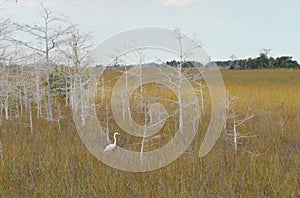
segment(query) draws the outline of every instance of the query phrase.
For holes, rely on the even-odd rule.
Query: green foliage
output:
[[[224,61],[217,61],[216,64],[221,67],[226,67],[230,69],[231,70],[237,70],[258,69],[275,69],[279,68],[292,69],[300,69],[300,64],[296,61],[292,60],[292,57],[288,56],[285,56],[279,57],[275,59],[272,57],[267,57],[265,53],[261,53],[259,57],[252,59],[252,58],[236,60]]]
[[[201,63],[194,61],[184,61],[182,64],[182,68],[188,68],[192,67],[199,66],[200,63],[201,65]],[[171,60],[173,61],[168,61],[167,60],[166,65],[173,67],[178,67],[180,63],[180,61]]]
[[[80,68],[71,68],[59,67],[57,66],[54,70],[49,76],[50,79],[51,91],[56,97],[61,98],[65,98],[67,93],[70,91],[70,87],[72,82],[77,81],[86,82],[90,77],[91,75],[88,70],[83,70]]]

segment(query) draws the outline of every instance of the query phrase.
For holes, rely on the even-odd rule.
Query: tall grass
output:
[[[89,153],[82,143],[76,131],[69,108],[63,107],[64,118],[61,122],[61,130],[55,123],[49,124],[43,120],[34,119],[34,133],[30,134],[30,129],[18,123],[28,122],[29,117],[7,121],[0,126],[0,133],[3,146],[4,166],[0,166],[0,197],[7,197],[295,197],[300,196],[300,71],[275,70],[255,71],[227,71],[222,71],[226,87],[232,95],[238,96],[238,111],[243,112],[250,108],[255,117],[244,124],[240,132],[255,134],[259,137],[244,140],[237,155],[235,157],[233,147],[227,140],[225,133],[223,133],[212,151],[205,158],[198,158],[199,147],[203,139],[209,118],[209,111],[204,115],[200,130],[190,148],[178,159],[166,167],[155,171],[142,173],[130,173],[113,169],[100,162]],[[123,135],[120,140],[120,144],[125,147],[138,140]],[[116,123],[112,122],[109,127],[117,129]],[[258,155],[252,155],[244,151],[244,148]],[[167,126],[162,130],[167,130],[175,126]],[[161,143],[165,143],[169,139],[163,139]],[[101,113],[98,117],[101,121]]]

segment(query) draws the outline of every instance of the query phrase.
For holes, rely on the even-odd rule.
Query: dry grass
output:
[[[27,117],[4,122],[0,129],[4,153],[4,166],[0,166],[0,197],[7,197],[296,197],[300,195],[300,108],[300,71],[274,70],[266,71],[222,71],[226,87],[231,94],[239,97],[238,110],[244,113],[249,106],[255,117],[249,121],[242,127],[240,131],[258,135],[258,137],[244,140],[236,157],[232,147],[226,139],[225,134],[221,136],[213,150],[204,158],[197,158],[198,152],[204,133],[199,133],[190,147],[181,157],[166,167],[155,171],[143,173],[129,173],[113,169],[100,162],[89,153],[81,142],[77,134],[69,108],[63,109],[64,117],[61,123],[61,131],[55,123],[49,125],[45,120],[34,120],[34,133],[33,136],[27,128],[17,123],[29,122]],[[200,131],[205,131],[210,112],[204,115]],[[123,137],[120,141],[125,145],[136,140]],[[259,154],[258,156],[252,156],[243,149]]]

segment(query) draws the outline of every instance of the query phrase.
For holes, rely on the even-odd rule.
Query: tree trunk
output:
[[[48,70],[46,75],[47,87],[47,112],[48,110],[47,115],[48,122],[49,121],[53,120],[52,104],[51,97],[51,88],[49,75],[49,71]]]

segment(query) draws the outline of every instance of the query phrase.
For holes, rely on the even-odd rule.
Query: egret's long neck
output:
[[[114,134],[114,143],[112,144],[116,145],[116,135],[118,134]]]

